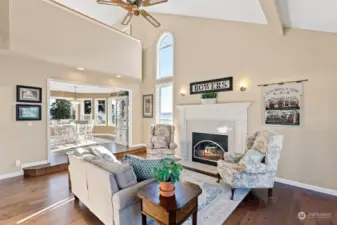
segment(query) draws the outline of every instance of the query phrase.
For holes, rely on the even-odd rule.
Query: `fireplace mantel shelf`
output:
[[[238,108],[243,108],[247,109],[250,105],[253,102],[230,102],[228,103],[207,104],[201,104],[179,105],[175,106],[179,109],[188,108],[198,108],[202,107],[207,108],[221,108],[225,107]]]

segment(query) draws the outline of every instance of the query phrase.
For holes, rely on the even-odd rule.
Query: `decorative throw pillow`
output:
[[[132,166],[137,177],[138,182],[153,178],[152,171],[152,170],[154,167],[158,167],[160,165],[161,159],[143,159],[143,158],[132,155],[126,155],[124,156],[124,160],[125,160]]]
[[[252,163],[255,164],[260,163],[263,159],[265,155],[258,151],[254,149],[249,149],[251,150],[248,150],[239,162],[239,164],[247,165]]]
[[[154,147],[152,148],[157,149],[165,149],[169,148],[169,143],[168,143],[166,138],[163,136],[153,136],[151,140]]]
[[[133,167],[127,164],[121,164],[116,162],[104,160],[104,159],[98,156],[93,156],[95,157],[86,157],[83,159],[95,165],[112,173],[116,181],[119,188],[119,189],[123,189],[134,185],[137,183],[137,178],[134,172]]]
[[[89,146],[89,148],[94,155],[99,156],[106,160],[114,162],[121,164],[121,162],[117,160],[117,158],[113,155],[111,151],[104,147],[100,145],[92,145],[94,146]]]
[[[266,131],[261,131],[260,133],[259,131],[256,137],[252,148],[253,148],[265,154],[267,152],[268,148],[268,143],[270,132]]]

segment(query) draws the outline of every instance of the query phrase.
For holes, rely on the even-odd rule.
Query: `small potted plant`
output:
[[[165,197],[170,197],[174,195],[175,191],[175,186],[174,184],[178,181],[179,181],[180,174],[183,169],[183,167],[174,160],[171,158],[165,158],[159,163],[161,164],[157,167],[153,168],[152,172],[153,176],[160,184],[160,194]]]
[[[208,93],[203,93],[201,96],[201,100],[202,104],[214,104],[216,103],[217,93],[215,92],[210,92]]]

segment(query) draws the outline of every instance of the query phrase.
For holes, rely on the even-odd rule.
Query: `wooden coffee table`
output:
[[[198,201],[198,197],[202,192],[201,188],[197,185],[189,182],[184,181],[176,183],[175,192],[175,196],[169,197],[164,197],[160,196],[159,183],[155,181],[141,188],[137,194],[140,199],[141,197],[142,219],[142,224],[146,225],[146,218],[147,216],[153,219],[158,223],[162,225],[179,225],[186,221],[193,214],[193,225],[197,225],[197,217]]]

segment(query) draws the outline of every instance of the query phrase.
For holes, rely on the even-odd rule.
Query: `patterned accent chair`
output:
[[[267,131],[258,131],[247,137],[246,152],[252,148],[265,155],[261,163],[242,163],[240,161],[244,154],[234,153],[225,153],[224,160],[218,160],[218,182],[222,179],[231,186],[232,190],[231,200],[233,200],[236,187],[237,188],[268,188],[268,197],[272,198],[272,190],[276,173],[283,142],[283,135],[278,134]]]
[[[147,157],[150,158],[157,158],[174,157],[175,151],[176,147],[177,149],[177,144],[174,143],[174,137],[175,127],[171,125],[159,124],[155,125],[151,125],[150,130],[150,135],[149,142],[147,145]]]

